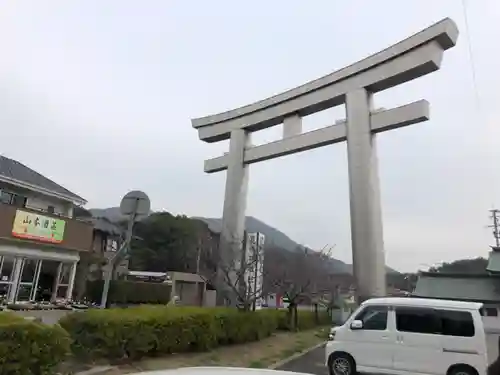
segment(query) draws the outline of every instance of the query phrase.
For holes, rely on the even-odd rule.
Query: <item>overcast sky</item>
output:
[[[493,0],[469,0],[468,13],[479,100],[475,96],[468,50],[468,41],[461,1],[455,0],[356,0],[273,0],[232,1],[172,0],[71,0],[22,1],[0,0],[0,153],[22,162],[89,200],[88,208],[116,206],[128,189],[142,189],[150,195],[153,208],[193,216],[221,217],[226,173],[207,175],[203,173],[203,160],[227,152],[228,143],[206,144],[200,141],[189,120],[248,104],[319,77],[385,48],[447,16],[459,25],[460,33],[457,47],[445,52],[442,70],[375,96],[375,105],[388,108],[424,98],[431,102],[431,121],[379,135],[378,142],[386,256],[388,265],[407,272],[439,262],[467,257],[486,256],[493,238],[488,226],[488,210],[495,204],[500,205],[499,147],[500,105],[500,54],[496,48],[500,31],[500,3]],[[351,257],[346,145],[340,144],[251,166],[247,213],[287,233],[292,239],[315,248],[336,244],[335,256],[349,262]],[[343,107],[305,118],[304,130],[322,127],[344,116]],[[281,128],[277,127],[254,135],[255,144],[279,139]]]

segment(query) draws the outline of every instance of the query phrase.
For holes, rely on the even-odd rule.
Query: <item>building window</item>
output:
[[[387,322],[388,310],[386,306],[368,306],[361,311],[361,312],[357,314],[354,320],[361,320],[363,323],[363,330],[385,330],[387,326]]]
[[[498,312],[497,308],[493,307],[485,307],[484,310],[484,316],[492,317],[496,317],[498,316]]]
[[[68,287],[68,285],[59,285],[59,286],[57,290],[56,299],[66,299],[67,295]]]
[[[74,264],[68,263],[61,263],[58,277],[58,281],[56,294],[56,298],[60,298],[64,299],[68,296],[66,296],[69,286],[70,282],[70,276],[73,265]],[[71,296],[68,297],[71,298]]]
[[[101,252],[105,252],[107,249],[106,250],[107,239],[106,235],[102,234],[101,233],[100,250]]]
[[[10,205],[12,201],[12,194],[4,191],[0,191],[0,202],[5,204],[9,204]]]
[[[69,283],[72,264],[66,263],[62,263],[60,275],[59,273],[59,285],[68,285]]]
[[[38,281],[40,270],[42,260],[25,258],[22,262],[21,271],[18,287],[17,295],[15,299],[18,301],[30,301],[35,299],[36,293],[36,288]]]
[[[116,240],[108,238],[106,242],[106,251],[116,252],[118,249],[118,244]]]
[[[18,194],[12,193],[5,191],[0,191],[0,202],[4,204],[14,205],[15,206],[20,208],[24,208],[26,205],[27,198],[24,196]]]
[[[0,298],[4,299],[8,298],[12,285],[15,261],[15,257],[2,256],[0,259]]]
[[[23,208],[26,206],[27,198],[23,196],[17,194],[13,194],[12,202],[11,204],[19,208]]]

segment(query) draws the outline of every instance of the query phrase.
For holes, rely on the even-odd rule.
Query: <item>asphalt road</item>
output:
[[[328,371],[324,364],[324,356],[325,354],[324,347],[320,347],[308,353],[303,356],[289,362],[282,366],[277,368],[279,370],[283,370],[318,375],[328,375]],[[488,356],[489,362],[493,362],[496,358],[498,354],[498,342],[499,334],[487,334]]]
[[[324,345],[296,359],[289,362],[284,365],[277,368],[277,370],[283,370],[296,372],[300,372],[308,374],[323,375],[328,375],[328,371],[324,364],[325,352]]]

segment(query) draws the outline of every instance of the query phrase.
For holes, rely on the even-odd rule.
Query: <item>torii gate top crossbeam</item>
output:
[[[414,79],[439,69],[444,51],[454,46],[458,37],[458,28],[451,19],[447,18],[380,52],[342,69],[293,89],[255,103],[233,110],[210,116],[193,119],[192,126],[198,130],[200,139],[207,142],[216,142],[230,138],[231,131],[237,129],[244,129],[248,131],[257,131],[280,124],[290,115],[306,116],[344,103],[346,93],[359,88],[364,88],[371,92],[378,92]]]

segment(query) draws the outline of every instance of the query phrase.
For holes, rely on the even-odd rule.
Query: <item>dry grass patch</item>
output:
[[[118,366],[118,367],[105,373],[105,375],[119,375],[130,374],[141,371],[150,371],[183,367],[200,366],[219,366],[265,368],[296,353],[300,352],[325,340],[327,328],[318,329],[294,333],[290,332],[276,334],[271,337],[255,342],[239,345],[221,347],[209,352],[203,353],[175,354],[161,358],[149,358],[136,363]]]

